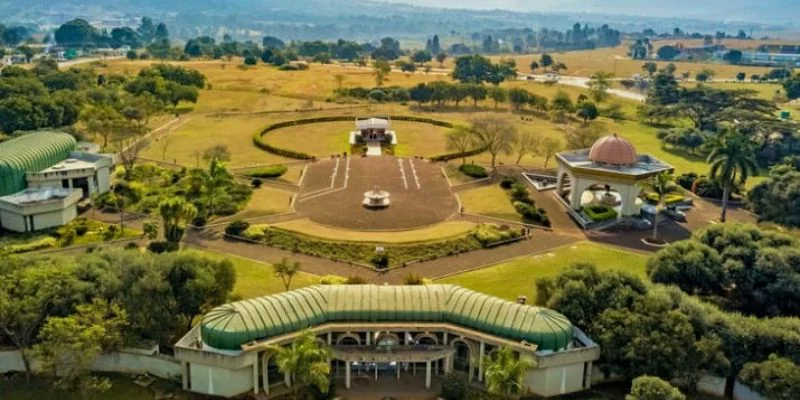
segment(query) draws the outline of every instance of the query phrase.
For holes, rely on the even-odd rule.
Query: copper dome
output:
[[[631,165],[636,163],[638,158],[634,146],[627,140],[615,134],[603,137],[594,143],[589,153],[589,159],[596,163],[614,165]]]

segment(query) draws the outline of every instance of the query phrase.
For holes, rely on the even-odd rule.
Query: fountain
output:
[[[364,207],[372,209],[376,209],[385,208],[390,205],[390,194],[386,191],[380,190],[377,184],[371,192],[369,191],[364,193],[364,199],[362,203]]]

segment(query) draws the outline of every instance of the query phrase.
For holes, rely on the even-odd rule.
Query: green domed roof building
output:
[[[26,189],[26,173],[41,171],[68,158],[76,146],[76,140],[70,135],[62,132],[48,131],[40,131],[23,135],[0,143],[0,196],[10,195]]]
[[[274,356],[277,346],[290,346],[300,335],[309,332],[332,350],[331,369],[335,380],[349,392],[352,374],[376,380],[377,386],[385,379],[420,379],[419,385],[431,390],[434,376],[457,372],[477,381],[484,380],[484,360],[499,348],[509,348],[520,357],[530,360],[535,367],[525,373],[523,383],[525,391],[546,397],[581,391],[591,386],[592,361],[599,359],[599,346],[557,311],[505,300],[453,285],[394,286],[384,285],[319,285],[222,305],[209,311],[197,326],[175,344],[175,357],[181,361],[184,390],[232,398],[250,391],[256,395],[267,394],[291,383],[291,377],[281,375]],[[346,391],[336,392],[347,397]]]

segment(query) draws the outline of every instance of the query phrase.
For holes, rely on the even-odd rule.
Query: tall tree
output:
[[[485,359],[484,366],[486,385],[490,393],[501,394],[507,396],[522,392],[524,377],[527,371],[535,366],[533,360],[522,358],[508,347],[503,347],[493,352]]]
[[[314,386],[323,393],[328,393],[330,385],[330,360],[332,356],[331,350],[325,345],[318,341],[309,329],[301,333],[289,346],[275,346],[271,347],[276,364],[280,372],[289,375],[290,387],[293,398],[298,398],[300,388],[306,385]]]
[[[81,119],[85,125],[88,132],[92,134],[101,136],[103,140],[102,147],[105,148],[108,146],[109,138],[119,130],[125,122],[123,116],[116,110],[110,106],[90,106],[81,113]]]
[[[526,131],[519,135],[519,137],[514,146],[517,157],[515,165],[519,165],[522,160],[526,155],[539,153],[540,149],[540,138],[533,133],[534,132]]]
[[[555,138],[548,137],[543,139],[541,145],[537,154],[545,158],[544,167],[546,169],[548,165],[549,160],[557,153],[562,150],[562,145],[561,141]]]
[[[235,181],[233,175],[226,169],[221,161],[212,159],[207,170],[195,169],[190,171],[189,182],[192,187],[191,192],[202,194],[205,199],[204,203],[205,209],[208,215],[213,215],[215,211],[217,203],[217,199],[224,198],[228,191]]]
[[[33,349],[36,359],[40,364],[43,373],[56,377],[55,386],[61,389],[80,393],[85,399],[90,391],[107,391],[112,383],[106,378],[91,377],[90,368],[93,362],[101,353],[117,349],[123,344],[123,330],[126,325],[126,312],[116,305],[111,305],[99,300],[92,303],[77,306],[75,313],[66,317],[49,317],[39,333],[39,342]]]
[[[517,131],[515,126],[506,118],[498,116],[488,115],[473,118],[471,130],[477,137],[481,147],[485,148],[491,155],[491,165],[493,169],[496,168],[496,157],[501,154],[510,154],[517,139]]]
[[[656,207],[654,215],[652,241],[658,241],[658,236],[659,214],[664,208],[667,195],[678,190],[674,182],[674,178],[672,174],[668,172],[663,172],[651,177],[645,181],[641,182],[641,187],[647,192],[655,194],[657,196]]]
[[[600,104],[608,98],[608,90],[611,86],[611,82],[612,74],[600,71],[592,75],[589,82],[590,96],[595,103]]]
[[[448,150],[462,155],[462,165],[466,163],[466,153],[477,146],[476,137],[468,127],[458,125],[448,132],[446,136],[446,149]]]
[[[787,358],[782,358],[772,353],[767,360],[759,363],[747,363],[741,373],[741,379],[746,385],[770,399],[781,400],[790,400],[795,399],[800,391],[800,366]]]
[[[289,290],[292,280],[295,275],[300,272],[301,266],[299,262],[295,261],[290,261],[285,257],[278,262],[273,265],[273,269],[275,273],[275,275],[279,276],[284,286],[285,291]]]
[[[167,241],[171,243],[178,243],[181,239],[189,222],[197,215],[197,209],[191,204],[187,202],[182,198],[178,197],[174,197],[163,200],[159,204],[159,213],[162,219],[162,223],[164,232],[164,236]]]
[[[385,81],[388,80],[388,75],[391,71],[391,66],[388,61],[378,59],[373,64],[376,86],[378,87],[382,87]]]
[[[710,139],[709,147],[711,151],[706,161],[711,165],[710,177],[719,181],[723,187],[721,222],[725,222],[730,195],[734,186],[737,182],[743,185],[749,177],[757,174],[757,165],[755,157],[756,150],[753,142],[735,129],[729,128]]]
[[[42,326],[48,318],[65,309],[69,309],[78,292],[78,283],[74,275],[74,263],[66,258],[34,258],[20,259],[6,256],[0,268],[0,328],[8,339],[19,349],[28,379],[31,374],[31,348]]]

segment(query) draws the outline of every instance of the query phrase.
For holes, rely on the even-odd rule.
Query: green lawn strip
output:
[[[234,288],[233,294],[244,299],[269,295],[284,291],[284,287],[280,278],[274,274],[271,264],[264,263],[257,261],[232,255],[204,250],[191,249],[186,251],[192,252],[215,259],[226,259],[233,263],[236,274],[236,284]],[[320,276],[300,271],[292,280],[291,289],[295,289],[312,285],[319,284],[320,280]]]
[[[99,244],[106,241],[133,238],[142,234],[138,231],[127,227],[122,231],[118,231],[113,237],[106,237],[104,233],[110,229],[111,224],[87,219],[79,218],[62,227],[27,233],[4,232],[0,237],[0,255],[9,254],[18,254],[33,251],[93,244]],[[80,225],[86,230],[79,235],[75,227]],[[72,230],[72,239],[67,239],[65,234]]]
[[[299,219],[273,225],[273,227],[312,239],[346,242],[352,242],[374,244],[416,244],[434,242],[467,236],[476,226],[474,223],[462,222],[447,222],[420,229],[392,232],[371,232],[357,231],[333,228],[317,224],[307,219]]]
[[[646,278],[645,267],[647,256],[589,242],[582,242],[571,245],[563,246],[548,252],[527,256],[496,264],[480,269],[455,275],[438,280],[435,282],[454,284],[492,295],[511,300],[515,300],[518,295],[527,295],[530,303],[536,299],[536,291],[535,282],[537,278],[555,276],[571,265],[577,263],[593,263],[601,270],[620,270],[627,271],[641,277]]]

